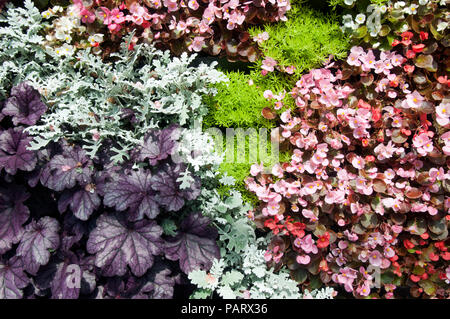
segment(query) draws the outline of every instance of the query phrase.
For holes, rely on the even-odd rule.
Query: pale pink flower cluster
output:
[[[340,271],[334,271],[321,264],[333,282],[343,285],[346,291],[362,296],[369,296],[373,282],[373,277],[367,270],[368,265],[400,273],[396,260],[398,247],[404,244],[397,239],[400,234],[420,235],[427,229],[417,224],[416,218],[447,218],[450,213],[450,197],[444,186],[450,179],[449,161],[450,149],[449,104],[446,99],[438,102],[429,101],[416,90],[409,90],[411,83],[401,67],[405,59],[396,53],[365,51],[359,47],[354,47],[343,68],[329,66],[311,71],[300,78],[290,93],[297,107],[283,109],[279,118],[279,142],[292,149],[291,161],[273,166],[272,174],[263,174],[262,164],[254,164],[251,169],[251,176],[246,179],[247,188],[256,194],[262,202],[260,211],[267,220],[276,216],[277,221],[293,219],[306,225],[306,236],[292,239],[292,249],[297,254],[295,260],[299,265],[310,265],[325,246],[317,234],[315,240],[310,233],[322,226],[330,233],[329,224],[334,225],[341,235],[330,243],[325,261],[329,264],[336,264]],[[360,79],[359,83],[344,81],[342,68],[353,72],[353,76]],[[269,102],[279,102],[272,91],[266,90],[263,95]],[[404,217],[409,222],[392,222],[391,217],[394,213]],[[365,91],[377,91],[378,95],[371,100],[366,98]],[[262,64],[269,71],[275,62],[268,60]],[[366,226],[365,233],[357,232],[356,224]],[[373,77],[371,83],[362,85],[369,77]],[[395,286],[385,288],[391,295]],[[430,114],[430,103],[434,105],[435,112]]]
[[[291,9],[289,0],[262,0],[257,4],[252,1],[228,0],[211,0],[207,1],[191,0],[154,0],[133,2],[127,7],[124,2],[119,6],[111,9],[101,6],[97,6],[97,1],[86,7],[81,0],[73,0],[80,9],[79,13],[83,23],[91,24],[97,19],[108,27],[112,33],[117,34],[129,23],[143,27],[142,37],[148,41],[162,40],[166,38],[164,28],[168,28],[176,40],[185,36],[188,50],[197,52],[203,49],[209,40],[213,38],[214,32],[211,24],[216,22],[223,25],[228,30],[232,31],[242,26],[247,19],[255,19],[267,22],[286,21],[286,13]],[[268,34],[264,32],[256,37],[255,41],[259,43],[268,39]],[[254,15],[256,10],[258,14]]]

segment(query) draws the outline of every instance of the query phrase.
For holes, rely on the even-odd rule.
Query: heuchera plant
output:
[[[132,49],[137,41],[152,42],[159,48],[168,48],[177,55],[184,51],[197,52],[203,51],[213,55],[225,55],[231,60],[255,61],[258,54],[256,46],[246,29],[250,25],[269,23],[286,20],[285,14],[290,8],[290,0],[250,1],[229,0],[223,1],[203,1],[191,0],[187,1],[167,0],[129,0],[118,5],[116,1],[85,1],[77,0],[72,2],[77,5],[81,22],[98,29],[103,29],[108,38],[103,45],[108,47],[107,51],[111,50],[123,36],[128,34],[133,30],[137,30],[129,49]],[[98,43],[92,43],[95,47]]]
[[[178,179],[185,170],[184,164],[176,163],[169,157],[177,138],[175,126],[149,131],[144,143],[136,148],[128,161],[117,167],[105,153],[101,159],[91,159],[79,145],[70,145],[62,138],[58,143],[52,142],[46,148],[36,151],[29,150],[31,139],[23,128],[35,123],[47,108],[36,89],[24,82],[12,88],[7,100],[1,104],[0,145],[0,299],[48,297],[55,298],[172,298],[176,284],[181,284],[183,275],[197,269],[209,270],[214,259],[220,258],[219,248],[216,243],[217,229],[210,226],[210,220],[199,213],[185,208],[186,204],[199,196],[201,184],[197,177],[191,177],[192,183],[181,188]],[[170,220],[172,227],[168,233],[162,225],[164,220]]]
[[[279,270],[285,264],[291,271],[291,276],[306,286],[315,284],[318,280],[328,285],[338,285],[358,298],[382,296],[393,299],[396,287],[409,287],[411,296],[448,298],[449,253],[448,248],[448,222],[450,218],[450,161],[450,138],[448,83],[436,74],[423,73],[428,80],[426,86],[422,86],[410,68],[407,58],[395,51],[382,52],[353,47],[346,61],[342,63],[330,63],[325,68],[312,70],[300,78],[290,93],[297,107],[284,110],[280,117],[280,135],[272,137],[280,140],[281,147],[292,150],[291,161],[274,166],[271,174],[263,174],[261,165],[252,165],[251,176],[246,181],[248,189],[256,194],[261,202],[255,221],[259,228],[270,230],[274,236],[265,255],[267,263]],[[267,94],[267,100],[274,102],[271,94]]]

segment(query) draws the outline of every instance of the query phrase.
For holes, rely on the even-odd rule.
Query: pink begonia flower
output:
[[[196,52],[200,52],[202,49],[205,42],[204,39],[204,37],[199,36],[195,36],[197,37],[194,37],[193,41],[189,47],[187,48],[192,51],[192,50]]]
[[[345,229],[344,234],[348,239],[349,240],[353,242],[358,240],[359,237],[358,236],[356,233],[352,233],[347,230],[346,231]]]
[[[303,209],[302,211],[302,215],[306,218],[308,218],[310,222],[315,222],[319,219],[318,218],[313,212],[313,211],[307,209]]]
[[[428,210],[427,204],[419,202],[414,202],[416,203],[412,203],[411,210],[413,212],[427,212]]]
[[[368,52],[362,55],[361,60],[363,62],[362,67],[361,65],[363,71],[370,71],[370,69],[374,69],[376,60],[372,50],[368,50]]]
[[[272,215],[277,215],[280,209],[280,205],[276,202],[269,202],[267,206],[267,211],[269,215],[274,216]]]
[[[197,0],[189,0],[188,5],[189,8],[195,11],[196,10],[199,8],[199,2],[198,4]]]
[[[283,106],[283,103],[279,101],[278,101],[276,102],[275,103],[274,109],[276,110],[280,110]]]
[[[337,189],[338,190],[329,191],[325,197],[325,199],[324,199],[326,203],[331,204],[335,203],[337,204],[341,204],[345,202],[345,192],[341,190]]]
[[[273,58],[267,57],[262,61],[262,65],[261,68],[269,72],[273,72],[274,71],[274,67],[278,64],[277,63]]]
[[[178,4],[176,0],[164,0],[164,6],[167,7],[169,12],[173,12],[178,10]]]
[[[391,158],[394,153],[396,149],[394,146],[392,141],[390,140],[388,144],[388,145],[385,146],[385,145],[381,143],[374,148],[374,152],[377,156],[377,159],[381,161],[382,160],[386,159]]]
[[[121,28],[121,26],[120,25],[115,23],[112,23],[108,25],[108,29],[113,32],[113,31],[118,32]]]
[[[362,194],[366,195],[370,195],[373,193],[373,189],[371,185],[368,183],[366,179],[362,177],[358,177],[356,180],[356,190]]]
[[[256,176],[263,171],[264,167],[263,169],[263,164],[253,164],[251,167],[250,172],[252,176]]]
[[[446,178],[444,170],[441,166],[439,169],[435,168],[431,168],[429,171],[429,175],[433,182],[436,180],[440,180],[441,181],[445,179]]]
[[[278,164],[275,164],[272,168],[272,175],[276,176],[280,178],[284,177],[283,176],[283,170],[280,164],[276,163]]]
[[[113,23],[113,17],[110,10],[108,8],[104,7],[100,7],[100,10],[98,10],[97,15],[103,22],[104,25],[108,25],[112,23]]]
[[[350,53],[347,59],[347,63],[350,65],[355,66],[361,66],[360,55],[361,54],[355,53]]]
[[[113,8],[115,9],[111,10],[111,17],[115,24],[120,24],[124,22],[125,22],[125,18],[124,13],[117,8]]]
[[[412,108],[414,109],[419,108],[424,100],[424,98],[420,93],[415,90],[413,93],[409,94],[406,95],[406,99],[402,101],[402,107],[406,109]]]
[[[357,287],[356,291],[359,295],[364,296],[368,296],[370,294],[371,288],[370,281],[364,281],[362,285]]]
[[[269,34],[266,32],[264,32],[259,34],[253,39],[259,44],[263,44],[261,43],[269,39]]]
[[[365,161],[362,157],[358,156],[354,156],[352,163],[353,167],[357,168],[358,169],[363,169],[365,165]]]
[[[273,92],[270,90],[265,90],[263,94],[263,97],[269,100],[271,100],[274,96]]]
[[[422,133],[413,137],[413,144],[416,148],[417,151],[420,155],[425,156],[425,155],[433,150],[433,143],[430,139],[427,133]]]
[[[362,265],[359,269],[359,271],[363,276],[364,279],[368,280],[372,280],[372,277],[370,273],[369,275],[369,273]]]
[[[310,182],[312,183],[307,183],[303,189],[305,194],[309,195],[314,194],[317,190],[317,186],[315,182]]]
[[[81,21],[84,23],[92,23],[95,21],[96,17],[96,15],[95,14],[84,7],[80,10]]]
[[[292,65],[290,66],[285,67],[285,72],[288,74],[294,74],[294,73],[296,69],[296,67]]]
[[[375,232],[371,234],[369,238],[368,243],[370,246],[374,246],[371,248],[375,248],[378,245],[383,246],[385,243],[384,237],[378,232]]]
[[[391,62],[393,66],[399,66],[403,64],[406,60],[403,56],[393,53],[391,58]]]
[[[437,106],[436,111],[436,121],[437,121],[439,125],[444,126],[448,125],[450,122],[450,103],[446,103],[442,102]]]
[[[297,263],[305,265],[310,263],[311,258],[309,257],[311,256],[305,255],[300,255],[296,257],[296,259]]]
[[[317,254],[318,252],[318,248],[315,244],[313,239],[312,238],[311,234],[309,234],[304,237],[300,239],[300,246],[302,250],[306,253],[310,253]]]
[[[436,215],[438,212],[438,211],[435,207],[429,206],[428,207],[428,213],[432,216]]]
[[[187,25],[185,21],[180,20],[180,22],[179,20],[176,26],[176,29],[180,31],[184,31],[187,27]]]
[[[450,155],[450,131],[448,131],[440,136],[440,137],[443,141],[445,145],[444,146],[442,149],[445,155]]]
[[[375,267],[380,267],[382,263],[382,257],[381,253],[377,250],[375,250],[373,251],[368,253],[369,259],[370,264]]]
[[[385,178],[389,180],[392,180],[395,176],[396,174],[394,170],[392,169],[387,169],[384,173]]]
[[[236,11],[233,11],[233,12],[229,17],[227,25],[227,29],[229,30],[233,30],[236,26],[237,25],[242,25],[242,24],[245,20],[245,15],[243,15]]]
[[[281,250],[279,253],[280,248],[279,246],[275,246],[273,249],[273,251],[267,250],[264,255],[264,259],[268,262],[272,260],[272,259],[277,263],[280,261],[283,255],[283,253]]]
[[[357,277],[357,271],[351,268],[347,267],[340,269],[340,274],[336,274],[336,273],[332,275],[332,279],[337,283],[344,285],[345,290],[348,292],[352,292],[353,290],[353,285],[352,285],[354,281]]]

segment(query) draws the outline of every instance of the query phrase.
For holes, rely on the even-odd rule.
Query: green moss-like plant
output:
[[[261,116],[261,111],[265,106],[269,106],[269,104],[262,94],[265,90],[256,84],[250,85],[251,75],[239,72],[226,72],[229,82],[223,85],[218,85],[218,94],[214,97],[208,98],[209,109],[209,113],[204,121],[207,127],[239,127],[243,128],[254,127],[264,127],[269,128],[274,127],[273,123],[265,119]]]
[[[281,67],[295,66],[297,74],[301,74],[306,71],[316,67],[322,62],[332,55],[336,58],[341,58],[345,57],[349,44],[348,40],[342,33],[339,27],[339,22],[337,18],[334,14],[326,14],[309,8],[305,6],[293,6],[288,16],[288,20],[284,23],[266,25],[262,28],[254,28],[250,30],[250,35],[255,36],[263,32],[267,32],[270,38],[259,45],[265,56],[275,59]]]

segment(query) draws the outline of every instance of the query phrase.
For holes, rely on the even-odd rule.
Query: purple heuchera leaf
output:
[[[46,112],[47,108],[45,104],[41,101],[41,97],[38,91],[26,83],[22,83],[12,88],[10,96],[6,102],[2,111],[4,115],[12,116],[13,125],[18,125],[19,123],[27,125],[34,125],[38,121],[42,114]]]
[[[5,103],[5,101],[0,101],[0,122],[3,120],[4,116],[2,112],[3,107]]]
[[[137,171],[132,171],[130,175],[121,175],[117,180],[107,184],[104,200],[104,204],[110,207],[114,207],[119,211],[125,211],[128,207],[131,214],[130,220],[139,220],[143,218],[144,214],[153,220],[159,213],[159,206],[155,197],[155,193],[151,188],[151,173],[147,170],[141,170]]]
[[[62,213],[67,210],[67,208],[69,205],[74,215],[81,220],[85,221],[88,220],[91,215],[101,204],[101,200],[96,191],[95,185],[90,183],[82,187],[78,187],[72,190],[65,190],[61,196],[58,202],[58,210]]]
[[[179,137],[178,126],[172,124],[171,126],[162,130],[151,130],[147,135],[141,148],[139,156],[139,160],[142,161],[148,159],[151,165],[156,165],[158,161],[166,159],[168,156],[172,154],[175,149],[176,141]]]
[[[23,262],[20,258],[16,257],[12,257],[10,260],[4,261],[0,258],[0,299],[17,299],[22,298],[23,294],[22,289],[26,287],[30,281],[24,272],[23,266]]]
[[[60,251],[66,252],[73,248],[71,247],[81,240],[82,237],[88,232],[87,225],[71,214],[66,214],[64,217],[63,227],[61,235],[61,242]]]
[[[174,289],[175,284],[179,283],[180,279],[180,274],[175,276],[171,276],[171,270],[166,266],[161,263],[157,263],[146,275],[143,279],[144,283],[140,289],[138,295],[133,298],[149,299],[147,298],[156,299],[170,299],[173,297]]]
[[[199,213],[192,213],[182,222],[178,235],[172,239],[167,241],[165,245],[165,254],[167,258],[174,261],[179,260],[181,270],[187,274],[194,270],[199,269],[208,270],[211,268],[213,260],[220,258],[220,252],[215,240],[218,234],[216,229],[209,226],[210,220]]]
[[[41,183],[45,186],[53,190],[58,191],[74,187],[78,181],[82,185],[86,185],[90,183],[93,172],[92,166],[93,166],[92,162],[86,155],[85,151],[78,146],[71,148],[73,147],[65,146],[63,154],[54,156],[50,161],[47,167],[50,173],[41,175]]]
[[[151,187],[158,192],[159,203],[165,206],[168,211],[179,211],[184,205],[186,200],[194,200],[200,193],[200,184],[198,180],[193,183],[190,188],[182,190],[179,187],[180,183],[177,180],[181,171],[182,171],[183,166],[179,165],[172,165],[166,164],[165,167],[152,177],[152,182]]]
[[[56,250],[59,246],[60,242],[60,238],[58,233],[59,229],[59,225],[56,219],[46,216],[37,221],[33,221],[25,227],[25,231],[16,252],[17,256],[21,256],[24,262],[25,270],[34,275],[36,274],[40,266],[48,263],[50,256],[49,249]]]
[[[97,227],[90,234],[87,244],[87,251],[92,254],[95,254],[95,266],[102,268],[104,276],[122,276],[127,272],[127,264],[134,275],[141,276],[153,265],[154,255],[160,254],[163,243],[160,237],[163,231],[154,221],[142,220],[135,223],[127,222],[123,215],[116,214],[112,215],[101,215],[97,221]]]
[[[29,198],[29,195],[24,187],[9,185],[7,188],[0,188],[0,254],[1,254],[11,249],[12,245],[18,243],[23,235],[24,229],[22,226],[28,219],[30,214],[29,209],[22,203]]]
[[[4,168],[7,173],[13,175],[15,174],[17,170],[32,171],[36,165],[37,159],[34,151],[26,150],[32,139],[20,126],[15,128],[11,128],[0,133],[0,169]]]

